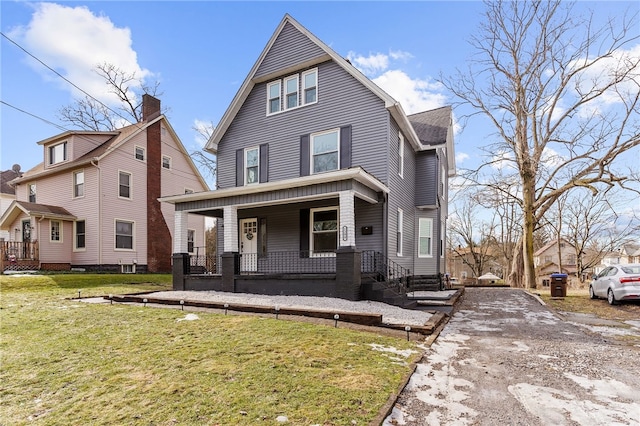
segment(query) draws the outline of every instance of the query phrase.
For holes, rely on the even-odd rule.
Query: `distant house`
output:
[[[21,176],[21,170],[20,166],[16,164],[10,170],[0,171],[0,218],[10,205],[16,198],[15,193],[15,189],[9,182]],[[12,236],[11,235],[12,230],[0,230],[0,241],[4,240],[8,241]]]
[[[537,280],[541,286],[548,286],[551,278],[551,274],[558,273],[568,274],[569,281],[580,279],[577,275],[579,271],[578,259],[575,247],[565,239],[551,241],[539,249],[534,254],[534,265],[536,269]],[[597,254],[590,253],[582,253],[583,259],[588,264],[593,264],[593,259],[597,259]],[[593,271],[589,270],[584,270],[582,280],[588,280]]]
[[[193,261],[181,256],[187,252],[183,236],[174,259],[174,289],[201,288],[259,293],[319,295],[352,299],[367,298],[389,301],[424,282],[439,287],[445,271],[445,233],[448,210],[448,180],[455,172],[451,107],[446,107],[407,115],[400,104],[289,15],[284,16],[216,128],[205,149],[218,155],[218,191],[167,197],[162,200],[175,206],[176,235],[186,235],[182,217],[192,212],[218,218],[222,268],[209,275],[194,276],[181,264]]]
[[[614,264],[621,264],[640,263],[640,244],[632,242],[630,243],[626,243],[621,245],[617,250],[607,253],[604,257],[602,261],[603,266],[602,267]]]
[[[67,270],[73,268],[91,270],[129,272],[167,272],[171,271],[172,235],[174,227],[174,215],[171,207],[158,201],[162,196],[208,191],[208,187],[165,116],[161,114],[160,100],[146,94],[143,98],[143,121],[114,131],[68,131],[39,142],[43,149],[44,162],[11,181],[16,197],[0,219],[0,230],[9,231],[9,237],[2,245],[3,268],[25,265],[48,270]],[[205,247],[205,225],[203,216],[188,215],[184,219],[184,241],[176,244],[193,253],[196,247]]]

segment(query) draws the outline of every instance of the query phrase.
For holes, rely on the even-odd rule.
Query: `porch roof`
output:
[[[176,211],[183,211],[187,210],[195,212],[218,209],[226,205],[239,205],[252,206],[282,204],[337,196],[340,191],[349,190],[353,191],[355,196],[373,204],[378,203],[378,193],[389,193],[388,187],[360,167],[351,168],[296,178],[203,192],[162,197],[159,201],[176,205]]]
[[[7,230],[11,225],[20,215],[22,213],[32,216],[53,219],[57,219],[70,221],[74,221],[76,217],[62,207],[42,204],[19,201],[13,201],[9,207],[0,218],[0,229]]]

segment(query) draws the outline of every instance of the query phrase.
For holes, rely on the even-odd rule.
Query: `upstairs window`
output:
[[[259,182],[259,147],[245,149],[245,185],[247,185]]]
[[[288,110],[317,102],[318,82],[318,70],[315,68],[310,70],[268,83],[267,86],[267,115],[278,113],[284,110]]]
[[[67,160],[67,142],[63,142],[49,147],[49,165],[53,165]]]
[[[398,154],[398,174],[402,179],[403,177],[404,165],[404,139],[403,134],[399,132]]]
[[[171,168],[171,158],[168,156],[163,156],[162,159],[162,168],[170,170]]]
[[[305,72],[302,75],[302,79],[303,105],[309,104],[317,102],[317,69],[313,69]]]
[[[285,96],[286,104],[285,109],[289,109],[294,108],[298,106],[298,75],[296,75],[285,79]]]
[[[119,192],[118,194],[120,198],[124,198],[131,199],[131,174],[126,172],[121,171],[119,174]]]
[[[403,216],[403,211],[402,209],[398,209],[397,214],[397,255],[399,257],[403,256],[403,229],[404,225]]]
[[[267,113],[270,114],[276,113],[280,111],[281,105],[280,95],[281,91],[281,84],[279,80],[267,85],[268,99],[268,109]]]
[[[36,184],[29,184],[28,187],[28,198],[29,202],[34,203],[36,203]]]
[[[142,147],[136,146],[134,155],[137,160],[144,161],[145,159],[145,149]]]
[[[312,174],[335,170],[339,170],[339,162],[340,132],[338,128],[330,131],[313,134],[311,136],[311,166]]]
[[[78,171],[73,173],[74,189],[74,198],[83,197],[84,195],[84,171]]]

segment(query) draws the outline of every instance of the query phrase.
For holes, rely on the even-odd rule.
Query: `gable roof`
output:
[[[293,70],[281,70],[276,74],[269,74],[256,76],[260,67],[281,33],[287,25],[291,25],[304,35],[324,53],[303,63],[305,68],[331,59],[353,77],[381,99],[407,139],[416,150],[432,149],[436,146],[422,144],[420,138],[398,102],[363,74],[348,61],[341,56],[304,27],[287,13],[283,18],[242,84],[228,108],[211,136],[204,149],[214,154],[218,151],[218,145],[253,88],[257,84],[275,78],[279,75]],[[448,158],[450,170],[455,170],[455,163],[452,158]],[[449,138],[447,147],[453,152],[453,140]]]
[[[44,166],[44,162],[40,163],[23,174],[22,177],[14,180],[15,183],[19,183],[69,170],[84,165],[99,161],[117,149],[132,138],[145,130],[151,125],[159,121],[163,121],[166,127],[176,141],[179,149],[186,158],[192,170],[206,190],[208,190],[208,185],[195,165],[187,151],[172,127],[164,115],[159,115],[153,119],[129,125],[112,132],[76,131],[68,131],[41,141],[37,143],[43,145],[47,143],[74,135],[80,136],[109,135],[111,136],[108,140],[98,145],[92,150],[78,158],[53,168],[47,169]]]
[[[6,227],[12,223],[23,213],[29,216],[32,216],[44,218],[66,220],[72,221],[76,219],[76,217],[62,207],[42,204],[18,201],[13,200],[6,212],[0,218],[0,229],[6,230]]]

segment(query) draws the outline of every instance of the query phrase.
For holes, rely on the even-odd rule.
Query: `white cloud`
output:
[[[372,80],[380,87],[400,103],[407,114],[410,114],[441,107],[446,105],[447,98],[444,94],[439,92],[443,89],[440,84],[429,80],[412,79],[404,72],[400,70],[390,70]]]
[[[457,153],[455,157],[455,160],[457,164],[461,164],[470,158],[470,157],[468,154],[460,152],[461,153]]]
[[[209,121],[195,119],[194,121],[193,128],[196,134],[195,137],[195,141],[199,147],[199,148],[203,148],[208,141],[208,137],[212,134],[215,126]]]
[[[397,60],[401,60],[406,61],[413,58],[414,57],[411,53],[403,51],[390,51],[389,55],[392,59]]]
[[[387,55],[379,53],[366,56],[358,55],[353,52],[349,52],[347,57],[353,65],[367,75],[376,74],[387,69],[389,65],[389,58]]]
[[[106,62],[128,73],[134,73],[137,78],[149,77],[151,73],[139,65],[136,52],[132,48],[131,31],[127,28],[118,28],[108,17],[95,15],[86,6],[70,7],[53,3],[37,3],[31,21],[25,26],[17,27],[11,31],[11,37],[34,55],[88,93],[106,103],[113,104],[117,102],[115,95],[109,93],[103,78],[94,72],[96,66]],[[52,75],[39,64],[32,62],[36,70],[53,79],[62,87],[78,96],[77,90],[67,83]]]

